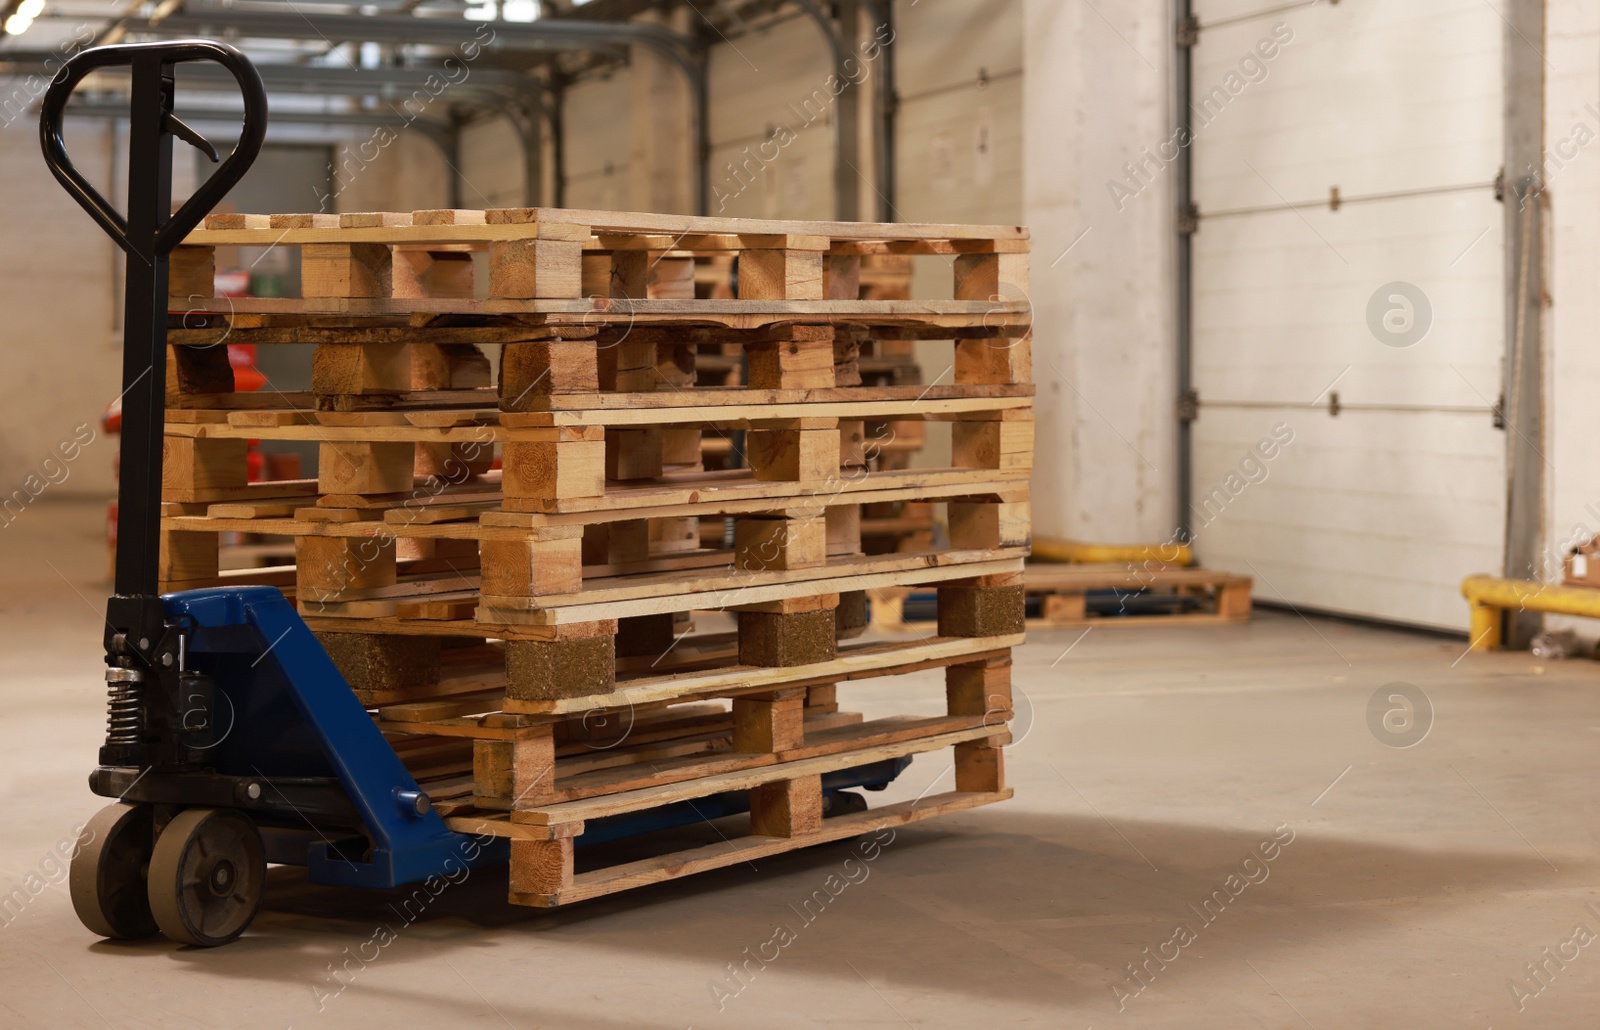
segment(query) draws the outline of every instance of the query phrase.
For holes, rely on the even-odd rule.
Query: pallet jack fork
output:
[[[170,253],[246,173],[264,142],[268,102],[261,78],[247,57],[230,45],[204,40],[109,45],[84,51],[68,61],[44,95],[41,117],[41,147],[53,175],[127,254],[117,558],[105,632],[109,729],[89,785],[96,794],[117,799],[88,822],[68,878],[74,906],[85,926],[104,937],[136,940],[160,933],[180,943],[215,947],[243,934],[260,906],[268,862],[305,865],[313,882],[386,889],[509,859],[506,840],[488,841],[449,829],[292,605],[275,587],[209,588],[159,596],[158,561]],[[67,156],[61,129],[69,97],[88,74],[124,65],[132,70],[128,206],[125,218],[84,179]],[[218,63],[234,75],[245,101],[241,135],[232,153],[180,208],[171,212],[172,143],[176,136],[219,159],[211,144],[173,115],[176,67],[197,60]],[[594,827],[578,844],[614,839],[744,810],[744,795],[719,795],[681,812],[661,809]],[[903,760],[834,773],[823,786],[830,797],[847,787],[881,788],[905,767]],[[856,808],[860,798],[846,794],[833,809]]]

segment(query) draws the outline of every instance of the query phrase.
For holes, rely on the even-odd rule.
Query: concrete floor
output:
[[[406,924],[385,895],[314,887],[295,869],[274,869],[264,909],[245,939],[218,951],[98,942],[77,924],[64,886],[50,886],[0,925],[0,1025],[7,1027],[576,1027],[1038,1026],[1056,1027],[1594,1027],[1600,1006],[1600,949],[1584,946],[1600,928],[1595,774],[1600,764],[1600,669],[1587,662],[1541,664],[1524,655],[1462,656],[1463,643],[1265,611],[1247,627],[1038,631],[1018,656],[1019,736],[1007,759],[1015,801],[900,830],[809,925],[793,909],[859,851],[843,842],[546,914],[506,906],[503,877],[477,872]],[[104,580],[98,507],[41,503],[5,530],[0,661],[1,894],[56,869],[49,856],[101,803],[83,785],[103,727],[99,632]],[[1396,681],[1420,688],[1435,718],[1428,736],[1409,750],[1388,746],[1369,725],[1369,698]],[[923,674],[845,692],[867,714],[939,709],[939,678]],[[923,757],[901,778],[893,797],[948,787],[948,766]],[[772,962],[732,975],[782,924],[794,934]]]

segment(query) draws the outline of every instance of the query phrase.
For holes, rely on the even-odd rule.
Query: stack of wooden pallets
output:
[[[273,583],[289,595],[453,828],[512,838],[511,900],[546,907],[1009,797],[1001,766],[1010,710],[1010,649],[1022,641],[1032,436],[1026,231],[1018,228],[760,221],[541,209],[213,217],[173,255],[173,297],[209,296],[215,246],[300,247],[301,298],[186,304],[171,333],[162,564],[165,590],[229,583]],[[578,872],[573,855],[588,822],[736,792],[748,795],[749,823],[716,844]],[[830,773],[953,748],[954,789],[823,821]],[[943,666],[948,714],[871,720],[839,709],[838,685]],[[233,392],[222,342],[310,345],[311,392]],[[862,549],[862,511],[910,499],[944,508],[950,543],[873,556]],[[863,261],[941,255],[952,269],[948,301],[860,299]],[[938,589],[937,635],[889,642],[858,642],[872,591],[911,587]],[[871,470],[874,424],[948,422],[954,458],[949,468]],[[862,351],[917,340],[952,340],[947,385],[888,382],[862,372]],[[318,442],[317,479],[247,484],[242,457],[249,439]],[[296,566],[222,574],[216,565],[219,533],[279,533],[296,539]],[[737,298],[695,298],[693,257],[738,255]],[[704,384],[695,363],[709,349],[740,348],[749,379],[738,386]],[[702,441],[742,431],[748,467],[707,471]],[[706,522],[729,526],[725,539],[701,532]]]

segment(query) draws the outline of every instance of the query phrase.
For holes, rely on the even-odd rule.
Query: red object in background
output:
[[[108,434],[120,434],[122,419],[121,398],[120,396],[111,402],[102,414],[100,421],[102,430]]]
[[[256,344],[227,344],[227,350],[234,377],[234,391],[239,392],[258,392],[268,380],[255,366]],[[122,399],[119,395],[107,407],[100,418],[102,429],[109,434],[120,434],[122,422]]]
[[[256,353],[256,344],[228,344],[229,362],[234,371],[235,392],[258,392],[266,383],[268,379],[255,367]]]

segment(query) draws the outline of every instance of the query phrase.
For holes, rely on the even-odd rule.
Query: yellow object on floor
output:
[[[1035,538],[1032,543],[1031,559],[1040,562],[1078,564],[1116,564],[1132,562],[1155,561],[1167,565],[1189,566],[1193,564],[1192,550],[1188,545],[1175,543],[1110,545],[1041,538]]]
[[[1600,618],[1600,588],[1578,587],[1485,576],[1470,576],[1463,580],[1461,592],[1469,601],[1471,615],[1470,634],[1471,650],[1496,650],[1503,646],[1503,614],[1508,611],[1534,611],[1594,618]]]

